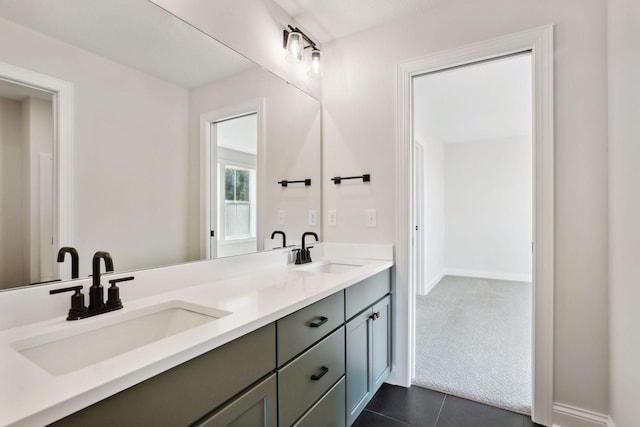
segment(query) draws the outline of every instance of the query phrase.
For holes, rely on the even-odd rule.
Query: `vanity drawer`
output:
[[[345,427],[345,377],[341,377],[343,378],[335,385],[293,426],[296,427],[317,427],[321,421],[323,427]]]
[[[344,322],[344,293],[340,291],[277,321],[277,351],[278,367],[282,365],[309,347],[339,326]]]
[[[279,383],[278,394],[280,426],[289,426],[295,421],[333,385],[338,381],[345,371],[345,334],[343,326],[280,370],[278,374]]]
[[[359,313],[389,293],[391,289],[391,270],[387,269],[368,278],[345,289],[345,316],[347,320]]]
[[[52,424],[58,426],[172,426],[190,425],[275,369],[275,326],[273,323],[195,358],[86,408]]]

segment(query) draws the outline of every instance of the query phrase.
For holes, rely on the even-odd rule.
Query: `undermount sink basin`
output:
[[[337,262],[330,262],[323,262],[316,264],[311,264],[307,266],[298,267],[298,270],[307,271],[327,273],[334,274],[338,274],[350,271],[356,268],[362,267],[362,265]]]
[[[117,318],[96,319],[97,323],[83,324],[84,319],[62,331],[37,336],[13,344],[13,348],[27,358],[53,375],[63,375],[100,362],[215,320],[230,314],[229,312],[180,301],[172,301],[127,313],[125,312],[118,313]]]

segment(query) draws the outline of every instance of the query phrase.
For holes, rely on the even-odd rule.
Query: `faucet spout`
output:
[[[63,247],[58,251],[57,258],[57,262],[60,263],[64,262],[65,256],[67,253],[71,255],[72,269],[72,279],[77,279],[79,276],[79,255],[76,249],[72,247]]]
[[[314,237],[316,242],[319,241],[318,235],[314,232],[304,232],[302,236],[302,249],[304,252],[305,248],[305,240],[306,236],[312,236]]]
[[[298,252],[296,258],[295,264],[302,264],[312,262],[311,255],[309,249],[312,247],[307,247],[305,241],[307,236],[313,236],[316,242],[319,241],[318,235],[314,232],[305,232],[302,236],[302,241],[301,248]]]
[[[89,310],[96,310],[101,308],[105,305],[103,288],[100,281],[100,260],[103,259],[105,264],[105,272],[111,272],[114,270],[111,255],[107,252],[99,251],[94,254],[92,265],[92,285],[89,290],[90,303]]]
[[[284,232],[283,231],[275,230],[277,231],[273,231],[271,235],[271,239],[275,239],[273,238],[278,234],[282,236],[282,247],[285,248],[286,248],[286,236]]]

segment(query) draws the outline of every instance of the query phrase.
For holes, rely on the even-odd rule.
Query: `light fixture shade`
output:
[[[304,61],[304,53],[303,38],[301,33],[293,31],[288,34],[287,41],[287,54],[286,59],[291,62],[299,63]]]
[[[319,50],[318,49],[314,49],[311,54],[311,67],[310,72],[312,76],[319,76],[320,74],[320,62],[321,54]]]

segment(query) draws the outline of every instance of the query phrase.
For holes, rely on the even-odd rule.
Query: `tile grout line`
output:
[[[387,415],[382,413],[381,413],[365,408],[364,410],[385,418],[390,419],[399,423],[403,424],[407,426],[416,427],[412,424],[410,424],[406,422]]]
[[[447,396],[447,394],[444,394],[443,400],[434,424],[434,427],[437,427],[438,422]]]

